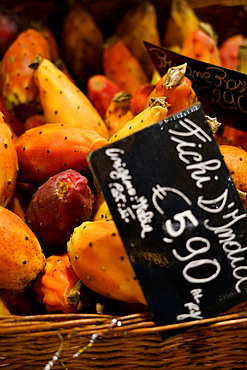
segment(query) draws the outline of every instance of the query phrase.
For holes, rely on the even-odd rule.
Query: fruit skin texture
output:
[[[31,115],[31,116],[27,118],[23,124],[24,131],[26,131],[34,127],[40,126],[46,124],[46,120],[43,114],[34,114],[36,115]]]
[[[247,152],[243,149],[240,148],[233,145],[219,145],[219,149],[222,155],[226,165],[229,171],[236,189],[242,192],[247,193]],[[244,206],[247,208],[247,199],[243,199]]]
[[[240,46],[243,42],[245,37],[241,34],[237,34],[233,36],[232,36],[224,41],[220,46],[219,49],[220,56],[222,64],[223,67],[232,69],[236,69],[239,64],[239,52]]]
[[[105,76],[100,74],[97,74],[90,77],[87,82],[87,96],[103,119],[104,119],[106,111],[114,96],[114,95],[120,91],[120,88],[112,81]]]
[[[74,2],[74,4],[67,13],[63,21],[61,41],[64,59],[72,76],[76,82],[76,83],[83,91],[86,87],[87,79],[94,74],[102,72],[102,54],[104,37],[91,14],[88,12],[80,2]]]
[[[147,304],[144,296],[134,272],[117,229],[113,220],[105,221],[91,221],[85,222],[75,229],[67,245],[67,249],[73,270],[80,279],[88,288],[101,295],[110,298],[131,303],[138,303]]]
[[[30,28],[21,33],[10,46],[4,55],[1,63],[0,72],[1,91],[6,101],[7,109],[17,115],[28,115],[29,111],[38,112],[41,110],[39,91],[35,83],[33,75],[33,71],[29,66],[29,65],[37,55],[49,59],[51,58],[50,47],[47,41],[41,33],[35,30]],[[20,114],[20,109],[24,105],[25,109],[22,109]]]
[[[5,122],[7,122],[16,136],[20,136],[24,131],[23,122],[12,114],[11,112],[7,110],[5,100],[3,96],[0,91],[0,110],[3,114],[5,118]]]
[[[220,145],[233,145],[239,147],[240,147],[245,150],[247,150],[247,132],[243,131],[231,126],[225,125],[224,123],[222,132],[218,137],[216,134],[216,140],[219,146]]]
[[[17,179],[18,165],[18,159],[17,154],[14,143],[12,138],[10,129],[6,123],[5,123],[3,114],[0,111],[0,206],[6,207],[9,203],[14,193]]]
[[[143,84],[148,82],[148,78],[141,64],[138,59],[134,56],[126,46],[122,40],[117,37],[113,36],[106,41],[104,46],[103,55],[103,67],[104,73],[109,79],[113,81],[119,86],[121,90],[129,94],[133,95],[136,89],[140,87]]]
[[[211,63],[216,65],[221,66],[221,62],[219,50],[216,43],[215,39],[199,27],[197,27],[184,41],[180,52],[182,55],[202,61],[207,63]]]
[[[46,266],[35,282],[33,289],[36,295],[37,301],[45,305],[48,312],[61,311],[59,312],[70,313],[76,312],[80,309],[84,308],[91,303],[91,299],[84,294],[83,287],[78,278],[73,270],[67,253],[62,254],[52,255],[46,259]],[[75,290],[73,296],[73,289]]]
[[[200,21],[195,12],[189,3],[185,0],[172,0],[171,5],[170,14],[167,22],[166,27],[163,38],[163,43],[165,47],[171,47],[176,46],[181,47],[185,39],[197,28],[199,21]]]
[[[94,131],[86,129],[81,129],[73,126],[56,123],[51,124],[47,124],[32,128],[25,132],[16,140],[15,144],[19,162],[19,168],[18,181],[30,183],[42,184],[52,176],[60,172],[70,168],[80,172],[88,170],[87,154],[94,150],[107,145],[108,141]]]
[[[114,134],[127,122],[134,118],[134,115],[130,108],[131,100],[132,96],[123,92],[124,91],[121,91],[116,94],[115,94],[106,111],[105,118],[104,120],[107,127],[109,133],[109,137],[110,137]]]
[[[69,169],[53,176],[38,188],[29,204],[26,214],[26,220],[27,224],[36,235],[43,249],[45,255],[50,255],[57,251],[60,252],[66,251],[66,244],[75,227],[80,225],[84,221],[90,220],[93,206],[93,196],[88,184],[88,179],[76,171]]]
[[[152,125],[166,118],[167,116],[168,110],[165,102],[160,102],[154,98],[154,105],[149,106],[142,111],[136,116],[132,119],[124,124],[109,140],[109,143],[111,143],[128,136],[134,133]],[[155,101],[157,101],[157,105],[155,105]]]
[[[123,17],[118,24],[115,31],[115,35],[119,37],[125,44],[130,51],[139,61],[147,74],[148,78],[151,78],[154,67],[145,47],[143,41],[146,41],[157,46],[161,45],[159,31],[157,27],[157,16],[155,6],[151,2],[147,1],[143,1],[138,5],[131,8]]]
[[[102,192],[99,192],[94,201],[93,211],[91,220],[94,221],[103,220],[107,220],[112,219],[112,217],[107,203]]]
[[[31,282],[36,279],[37,275],[43,270],[46,262],[44,254],[37,238],[29,227],[16,214],[5,208],[0,206],[0,285],[0,289],[8,289],[18,291],[23,290]]]
[[[103,137],[108,139],[108,133],[103,120],[95,108],[83,92],[60,70],[50,61],[50,60],[43,58],[35,66],[34,76],[35,82],[40,92],[40,98],[44,113],[47,123],[54,123],[59,122],[73,126],[93,130]]]
[[[130,102],[130,109],[133,113],[135,115],[139,114],[141,111],[145,109],[149,95],[151,94],[155,87],[155,85],[149,82],[140,86],[134,93]]]
[[[197,98],[191,82],[187,77],[183,75],[179,76],[180,79],[178,83],[172,81],[168,78],[171,68],[157,83],[154,89],[148,97],[165,97],[168,104],[168,115],[174,114],[182,110],[187,108],[197,101]],[[179,66],[176,67],[179,68]]]

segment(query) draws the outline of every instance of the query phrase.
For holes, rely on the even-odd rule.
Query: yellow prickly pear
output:
[[[1,296],[0,297],[0,315],[11,315],[11,313],[8,306],[7,305],[7,304]]]
[[[128,136],[134,133],[154,124],[166,118],[168,111],[167,105],[165,101],[165,97],[158,98],[154,97],[150,102],[150,105],[142,111],[136,116],[132,119],[124,124],[109,140],[109,143],[111,143]]]
[[[95,199],[93,208],[92,221],[103,220],[107,220],[112,219],[112,215],[111,214],[107,203],[102,192],[100,192]]]
[[[72,267],[76,274],[85,285],[90,289],[103,296],[125,302],[147,304],[141,288],[139,284],[117,229],[113,220],[104,221],[87,221],[82,223],[79,227],[75,228],[73,233],[67,245],[68,254],[71,262]]]
[[[39,89],[41,102],[47,123],[56,123],[58,122],[82,128],[87,128],[93,130],[103,137],[108,139],[108,132],[104,122],[100,115],[86,96],[67,76],[50,61],[44,58],[45,59],[38,59],[31,64],[31,67],[35,69],[34,76],[35,81]]]
[[[167,23],[166,29],[164,34],[163,43],[166,47],[173,47],[174,45],[178,46],[182,46],[184,40],[197,28],[199,20],[196,14],[190,4],[185,0],[172,0],[170,14]]]

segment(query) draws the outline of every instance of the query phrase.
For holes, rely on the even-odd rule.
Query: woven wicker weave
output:
[[[160,327],[155,326],[149,313],[140,313],[119,317],[95,314],[49,314],[30,316],[0,316],[0,369],[22,369],[26,370],[53,369],[84,370],[109,368],[118,370],[141,369],[247,369],[247,310],[201,321]],[[247,0],[221,0],[217,1],[209,0],[189,0],[202,20],[211,22],[219,36],[219,42],[239,31],[247,36],[247,24],[246,19]],[[110,35],[119,18],[129,7],[141,1],[125,1],[101,0],[92,2],[84,0],[84,3],[93,15],[106,36]],[[25,1],[9,0],[0,2],[1,7],[7,5],[31,16],[35,13],[39,16],[43,7],[43,15],[54,21],[53,26],[56,27],[56,17],[64,8],[66,1],[38,1],[33,8],[33,1]],[[169,13],[169,1],[158,0],[153,2],[157,8],[159,27],[162,33]],[[185,327],[189,329],[183,333],[162,341],[159,332],[172,330]]]
[[[115,317],[102,315],[70,314],[62,315],[56,314],[52,315],[4,318],[0,319],[0,369],[45,369],[45,367],[60,348],[57,360],[53,364],[52,369],[62,369],[66,368],[70,370],[102,369],[106,368],[122,370],[137,369],[247,369],[247,363],[246,342],[247,338],[247,313],[243,312],[202,320],[197,322],[159,327],[155,327],[148,314],[136,314],[120,317]],[[166,341],[162,341],[159,334],[159,330],[165,331],[185,327],[183,326],[194,327],[182,334],[172,337]],[[90,341],[95,333],[97,336],[90,347]]]

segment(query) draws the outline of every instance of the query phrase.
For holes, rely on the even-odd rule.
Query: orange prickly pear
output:
[[[111,102],[106,111],[105,117],[104,120],[109,132],[109,136],[111,137],[116,132],[127,122],[134,118],[134,114],[133,113],[130,109],[130,105],[132,96],[123,92],[124,91],[121,91],[114,95],[114,96]]]
[[[58,42],[50,28],[48,27],[46,23],[40,20],[34,20],[32,19],[29,23],[29,27],[39,32],[44,36],[48,43],[50,47],[51,59],[54,62],[58,59],[60,58],[60,51],[59,47]]]
[[[52,62],[47,59],[39,59],[30,65],[34,69],[34,78],[40,92],[40,98],[44,113],[47,123],[52,123],[59,122],[73,126],[93,130],[103,137],[108,139],[108,133],[104,122],[100,115],[86,96],[66,75],[66,74],[57,68]]]
[[[103,296],[122,301],[133,303],[139,303],[146,304],[146,301],[131,264],[117,229],[113,220],[105,221],[88,221],[83,223],[75,229],[67,245],[68,254],[71,262],[72,267],[76,274],[85,285],[90,289]]]
[[[10,129],[4,120],[4,117],[0,111],[0,206],[6,207],[9,203],[14,193],[17,179],[18,167],[18,159],[16,150],[14,142],[12,138],[12,134]]]
[[[81,282],[73,270],[67,253],[64,254],[52,255],[47,258],[46,265],[44,269],[35,282],[33,289],[36,295],[37,302],[44,304],[48,312],[52,312],[56,311],[60,312],[69,313],[88,308],[93,301],[94,294],[87,289]]]
[[[32,115],[26,119],[24,123],[23,122],[24,131],[26,131],[34,127],[40,126],[46,124],[46,120],[44,115],[42,114],[34,114],[36,115]]]
[[[5,118],[5,120],[11,127],[14,133],[18,136],[23,133],[24,129],[23,125],[23,121],[14,116],[11,112],[7,110],[5,100],[2,94],[0,92],[0,110],[3,114]]]
[[[58,43],[55,37],[50,28],[45,25],[43,25],[40,29],[41,34],[44,36],[50,46],[51,58],[51,60],[55,62],[57,60],[60,58],[60,52]]]
[[[226,145],[219,145],[219,149],[227,167],[230,173],[235,186],[239,193],[242,199],[245,208],[247,208],[247,151],[234,145],[224,144]]]
[[[24,31],[18,36],[5,53],[2,59],[0,69],[1,94],[5,97],[7,109],[20,118],[25,119],[32,113],[41,111],[42,108],[40,102],[39,91],[35,83],[33,76],[33,70],[29,68],[29,65],[36,56],[38,55],[43,58],[51,59],[50,47],[48,42],[40,32],[30,28]]]
[[[95,21],[93,17],[85,8],[81,3],[77,1],[72,6],[67,12],[63,21],[62,28],[61,44],[62,44],[64,58],[69,70],[77,85],[84,91],[88,78],[93,75],[102,72],[102,55],[104,38],[102,33]]]
[[[22,290],[32,282],[44,268],[46,263],[44,254],[37,238],[24,221],[13,212],[5,208],[0,206],[0,246],[1,244],[0,253],[0,289]]]
[[[115,31],[115,35],[119,37],[123,41],[130,51],[140,62],[146,73],[149,78],[151,78],[154,68],[153,64],[150,58],[144,45],[143,41],[146,41],[152,44],[156,45],[160,45],[160,36],[159,31],[157,27],[157,18],[156,9],[154,5],[149,1],[144,1],[130,9],[122,18],[118,24]]]
[[[35,127],[24,132],[16,141],[15,145],[19,160],[19,168],[18,181],[21,182],[41,184],[46,181],[49,177],[67,169],[73,169],[79,172],[88,170],[87,154],[92,151],[108,144],[107,140],[103,138],[95,131],[57,123],[47,124]]]
[[[247,132],[241,130],[231,126],[225,124],[221,127],[223,128],[221,135],[216,135],[216,140],[219,146],[220,145],[226,144],[229,145],[233,145],[241,148],[247,151]]]
[[[104,46],[103,53],[103,66],[104,74],[118,85],[120,89],[127,93],[132,95],[138,87],[144,83],[148,82],[148,78],[147,75],[138,59],[133,55],[127,47],[122,40],[115,36],[109,38],[106,42]]]
[[[149,98],[158,97],[165,97],[168,105],[168,116],[176,113],[179,111],[187,108],[197,101],[197,98],[191,82],[185,75],[187,64],[185,64],[169,68],[169,69],[165,75],[161,77],[161,78],[156,85],[154,90],[151,93]]]
[[[208,63],[210,63],[221,66],[221,62],[219,50],[217,44],[217,40],[211,25],[206,23],[200,22],[198,26],[184,41],[181,48],[180,53],[188,57],[196,59]]]

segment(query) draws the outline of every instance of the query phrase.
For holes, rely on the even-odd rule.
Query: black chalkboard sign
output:
[[[163,325],[212,317],[247,299],[247,225],[246,212],[217,146],[200,103],[190,108],[130,136],[92,152],[89,158],[90,167],[104,195],[152,313],[156,324]]]
[[[193,59],[171,51],[165,48],[144,42],[145,46],[154,65],[162,77],[167,72],[168,68],[177,65],[187,63],[186,77],[190,79],[193,87],[201,103],[206,114],[212,117],[216,117],[220,123],[224,123],[247,132],[247,75],[242,73]]]

